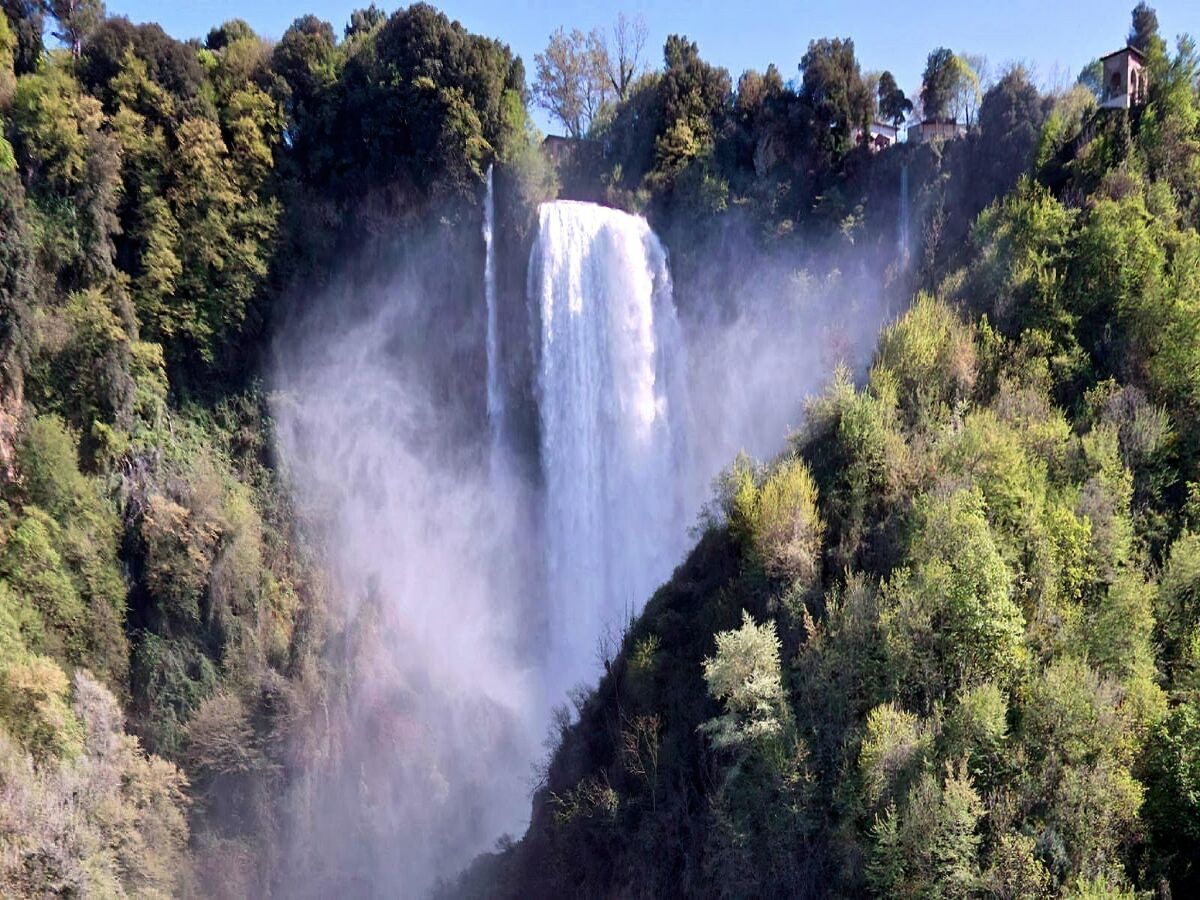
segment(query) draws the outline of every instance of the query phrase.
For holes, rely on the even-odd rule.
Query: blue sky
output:
[[[1088,60],[1120,46],[1129,27],[1130,11],[1136,0],[985,0],[981,2],[958,0],[863,0],[818,2],[762,0],[744,5],[723,0],[614,0],[600,3],[581,0],[509,0],[449,0],[434,4],[473,31],[502,39],[524,59],[531,74],[533,55],[544,47],[550,33],[559,26],[588,28],[609,25],[619,10],[644,17],[649,31],[648,60],[657,66],[666,34],[680,32],[698,42],[703,57],[729,69],[735,78],[746,68],[764,69],[773,61],[789,79],[811,38],[851,36],[864,69],[891,69],[906,92],[917,88],[927,52],[939,45],[986,56],[994,68],[1010,61],[1022,61],[1045,81],[1074,76]],[[339,34],[353,8],[369,5],[370,0],[175,0],[109,0],[108,11],[139,21],[156,21],[177,38],[203,36],[210,27],[232,17],[244,18],[263,36],[278,38],[296,16],[310,11],[333,23]],[[1184,31],[1200,36],[1200,3],[1195,0],[1161,0],[1155,3],[1162,33],[1173,47],[1175,35]],[[389,13],[399,4],[375,1]]]

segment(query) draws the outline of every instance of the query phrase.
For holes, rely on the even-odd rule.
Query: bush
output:
[[[1200,886],[1200,874],[1195,863],[1200,849],[1200,708],[1193,700],[1180,704],[1156,726],[1148,741],[1145,764],[1147,789],[1145,816],[1164,866],[1177,880],[1179,886]]]
[[[756,494],[752,509],[746,511],[750,520],[751,540],[755,554],[769,576],[810,586],[819,581],[821,547],[824,528],[817,507],[817,489],[803,461],[788,457],[769,474]]]
[[[57,733],[74,736],[73,755],[62,758],[43,756],[37,766],[4,729],[0,727],[0,782],[4,787],[4,803],[0,803],[0,833],[6,834],[6,852],[0,858],[0,892],[7,896],[38,896],[51,884],[68,894],[87,896],[130,896],[165,898],[179,892],[187,881],[185,797],[186,781],[173,764],[143,754],[136,739],[122,733],[123,718],[113,695],[81,669],[73,680],[73,707],[66,706],[67,681],[60,670],[53,680]]]
[[[1175,685],[1181,688],[1200,688],[1200,534],[1188,531],[1179,536],[1169,550],[1160,583],[1156,608],[1158,633],[1166,669]]]
[[[86,664],[115,685],[125,681],[128,653],[124,630],[126,585],[117,558],[119,525],[114,509],[101,494],[97,483],[80,473],[76,456],[77,436],[56,416],[42,416],[31,421],[16,455],[22,477],[19,494],[26,503],[0,555],[0,570],[16,589],[33,599],[50,631],[48,651],[72,663]]]
[[[81,748],[83,736],[67,702],[69,683],[66,675],[54,661],[46,657],[34,655],[11,661],[0,670],[0,724],[37,762],[60,757],[74,757]]]
[[[83,600],[71,578],[55,545],[60,527],[50,517],[36,507],[28,507],[20,521],[10,534],[0,557],[0,569],[11,590],[36,610],[45,627],[44,635],[32,646],[45,649],[65,660],[76,663],[83,662],[86,645],[87,613]]]
[[[881,336],[871,379],[872,386],[879,392],[887,384],[893,385],[911,424],[938,417],[969,396],[976,379],[976,353],[972,331],[949,306],[923,293],[902,318],[885,328]]]
[[[961,694],[956,705],[947,717],[942,738],[944,757],[966,760],[968,770],[975,782],[986,788],[996,783],[1002,775],[1007,762],[1008,744],[1008,699],[995,684],[987,683],[970,688]]]
[[[983,804],[966,774],[948,767],[943,780],[926,770],[908,793],[901,812],[894,807],[877,823],[867,871],[868,882],[879,896],[933,896],[966,897],[978,891],[980,871],[978,854],[981,840],[977,827],[984,813]]]
[[[903,798],[908,788],[927,763],[932,749],[932,732],[917,716],[898,708],[893,702],[874,707],[867,715],[865,732],[859,753],[858,768],[866,802],[871,807],[885,806]]]
[[[51,320],[42,322],[43,341],[34,364],[29,386],[31,397],[43,410],[60,412],[73,427],[88,433],[96,422],[123,427],[129,427],[134,387],[130,371],[130,343],[124,323],[116,310],[118,304],[96,288],[71,295],[62,311]]]
[[[220,532],[216,523],[205,519],[178,503],[160,494],[153,494],[148,499],[140,530],[146,549],[146,583],[167,620],[185,630],[197,628],[202,623],[201,600],[207,589]]]
[[[773,621],[757,626],[747,611],[743,613],[742,627],[716,634],[716,655],[704,660],[703,668],[709,694],[724,704],[726,712],[722,716],[708,721],[702,727],[717,748],[748,749],[781,737],[789,721],[789,711],[782,686],[779,657],[780,644]]]
[[[900,571],[887,583],[881,623],[895,675],[904,691],[928,704],[958,689],[992,680],[1002,683],[1015,674],[1024,661],[1024,618],[1010,597],[1010,573],[998,550],[987,523],[983,498],[978,490],[960,490],[944,497],[929,497],[922,503],[921,522],[910,548],[911,568]]]

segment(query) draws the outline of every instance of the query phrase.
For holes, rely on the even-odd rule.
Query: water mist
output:
[[[427,371],[460,335],[441,335],[421,322],[429,301],[399,274],[358,290],[358,317],[341,312],[351,302],[336,296],[288,342],[277,376],[275,408],[279,449],[302,515],[311,525],[329,563],[336,620],[328,653],[332,696],[316,716],[314,746],[297,752],[309,769],[294,793],[286,896],[425,896],[439,878],[450,876],[504,833],[520,834],[528,820],[530,765],[538,756],[546,719],[533,666],[523,658],[522,632],[536,588],[527,578],[537,564],[524,556],[528,524],[519,517],[526,502],[491,479],[486,454],[466,443]]]
[[[519,837],[529,818],[531,777],[554,707],[579,683],[594,684],[603,671],[596,651],[604,634],[617,634],[681,559],[710,478],[743,446],[764,457],[781,448],[787,426],[800,424],[803,396],[819,387],[839,358],[863,359],[878,330],[882,306],[870,290],[857,299],[745,253],[740,260],[733,316],[709,314],[722,304],[705,297],[684,321],[677,315],[667,253],[645,219],[591,204],[562,201],[541,206],[531,248],[524,310],[506,309],[498,290],[494,191],[489,170],[483,206],[481,271],[462,297],[445,296],[403,266],[382,267],[369,282],[334,291],[282,340],[274,406],[280,455],[300,509],[329,563],[335,603],[329,701],[315,713],[310,746],[296,750],[308,768],[293,790],[287,896],[422,896],[507,832]],[[462,272],[461,262],[436,237],[408,252],[422,272]],[[515,361],[510,314],[528,320],[528,371],[514,377]],[[533,385],[534,412],[507,387],[522,377]],[[520,421],[537,430],[536,441],[510,440]],[[513,464],[519,446],[533,447],[537,458]]]

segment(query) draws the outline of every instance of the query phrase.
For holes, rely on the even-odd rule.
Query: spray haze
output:
[[[279,446],[299,503],[321,536],[345,619],[340,642],[330,651],[343,696],[333,704],[332,745],[296,799],[296,878],[288,892],[315,896],[357,884],[365,895],[423,896],[439,875],[452,872],[504,833],[519,831],[527,817],[528,770],[542,725],[523,718],[536,709],[528,667],[519,659],[520,600],[528,595],[514,554],[517,503],[506,501],[487,473],[486,458],[462,442],[452,416],[410,357],[448,349],[412,346],[425,299],[401,278],[367,290],[366,314],[346,322],[334,297],[285,353],[277,377]]]
[[[515,377],[501,335],[515,310],[499,293],[497,268],[524,262],[498,258],[494,184],[489,170],[482,207],[479,268],[462,296],[400,264],[379,264],[370,280],[328,292],[282,341],[275,382],[278,447],[298,503],[321,543],[342,607],[328,654],[337,695],[318,716],[323,743],[293,794],[289,893],[422,896],[506,833],[519,835],[529,820],[531,775],[553,710],[577,685],[593,684],[603,671],[595,652],[602,635],[619,632],[680,561],[712,477],[743,447],[762,457],[779,452],[789,426],[799,425],[804,396],[822,385],[837,361],[862,362],[885,312],[879,280],[815,279],[745,247],[735,267],[693,281],[688,310],[677,312],[667,250],[644,218],[590,203],[557,201],[541,205],[528,247],[525,295],[517,305],[528,326],[520,356],[531,371]],[[427,272],[452,271],[455,252],[432,238],[401,254]],[[520,421],[536,431],[532,440],[514,440]],[[533,386],[531,396],[513,391],[521,377]]]

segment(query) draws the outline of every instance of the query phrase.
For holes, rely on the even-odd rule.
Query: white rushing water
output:
[[[541,461],[544,480],[544,544],[551,652],[548,688],[562,690],[597,676],[597,642],[606,632],[617,633],[629,616],[637,612],[678,561],[687,535],[683,490],[686,461],[682,440],[686,410],[683,388],[686,357],[676,317],[665,250],[644,219],[593,204],[561,201],[542,205],[529,271],[530,305],[538,327],[536,349]]]
[[[484,288],[487,318],[486,333],[486,406],[491,439],[492,463],[495,467],[503,439],[505,412],[505,396],[500,374],[499,329],[494,238],[494,227],[495,212],[493,166],[488,166],[482,230],[485,247],[485,275]]]

